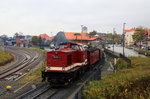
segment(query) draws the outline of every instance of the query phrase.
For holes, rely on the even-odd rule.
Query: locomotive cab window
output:
[[[66,45],[60,45],[59,48],[66,48],[68,46]]]
[[[72,45],[72,47],[71,45],[72,49],[76,50],[80,50],[79,46],[77,45]]]
[[[81,51],[85,50],[81,45],[80,48]]]

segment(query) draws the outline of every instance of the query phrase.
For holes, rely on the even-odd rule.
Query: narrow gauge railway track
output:
[[[8,49],[6,49],[6,51],[13,54],[15,59],[15,61],[10,64],[6,65],[5,68],[6,69],[0,70],[0,74],[2,74],[4,72],[8,71],[8,70],[13,68],[17,65],[21,63],[26,60],[27,56],[26,58],[25,55],[20,53],[19,51],[15,49],[15,50],[10,48]]]
[[[34,63],[35,60],[38,60],[39,62],[41,54],[39,54],[39,53],[35,51],[31,51],[22,49],[20,49],[9,47],[8,51],[9,50],[11,53],[13,51],[17,57],[16,58],[17,62],[16,62],[4,70],[0,72],[0,79],[2,79],[14,73],[24,69],[26,68],[27,70],[28,65],[29,65],[33,63]],[[17,58],[21,58],[21,60],[19,59]]]
[[[17,99],[49,99],[58,92],[58,89],[54,89],[50,86],[49,85],[45,85],[43,86],[42,86],[33,90],[29,91],[26,93],[25,93],[22,95],[16,98]]]
[[[100,71],[102,67],[102,65],[104,61],[104,58],[103,60],[98,62],[99,63],[96,63],[94,68],[91,70],[87,72],[82,76],[81,77],[81,78],[74,82],[70,85],[69,86],[64,88],[54,89],[50,86],[46,84],[42,85],[42,87],[39,87],[35,89],[31,90],[26,93],[25,93],[15,99],[71,99],[73,98],[69,98],[71,94],[73,94],[76,89],[77,89],[88,82],[93,79],[97,79],[100,78],[100,74],[97,72],[101,72]],[[93,76],[97,75],[97,78]]]

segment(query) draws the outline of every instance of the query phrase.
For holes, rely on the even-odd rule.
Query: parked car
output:
[[[144,46],[142,46],[141,49],[146,49],[146,47]]]
[[[147,50],[150,50],[150,46],[149,47],[148,45]]]
[[[110,45],[105,45],[105,48],[111,48]]]

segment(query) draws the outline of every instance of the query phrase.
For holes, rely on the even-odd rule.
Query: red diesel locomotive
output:
[[[92,49],[85,49],[80,45],[73,43],[65,43],[61,44],[59,49],[54,51],[47,52],[47,60],[46,67],[44,71],[42,71],[42,75],[43,81],[46,80],[51,84],[54,85],[66,85],[74,79],[77,78],[83,74],[90,66],[98,61],[103,58],[103,53],[100,49],[96,48]]]

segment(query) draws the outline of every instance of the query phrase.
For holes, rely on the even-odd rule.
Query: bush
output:
[[[132,49],[133,49],[133,47],[127,47],[125,48]]]
[[[12,55],[9,53],[3,52],[5,51],[0,50],[0,66],[4,65],[10,62],[14,59],[13,55]]]
[[[116,66],[115,64],[117,70],[119,70],[127,68],[127,64],[128,66],[127,61],[126,63],[123,59],[119,58],[117,60]]]
[[[150,51],[140,50],[134,50],[138,52],[138,54],[142,54],[148,56],[150,56]]]
[[[150,58],[144,58],[134,57],[129,58],[132,60],[132,68],[128,69],[123,69],[118,72],[108,76],[102,80],[96,81],[91,81],[88,87],[87,85],[83,91],[83,98],[90,99],[140,99],[138,98],[146,99],[150,98],[150,62]]]
[[[46,53],[47,51],[42,49],[36,48],[26,48],[30,50],[36,50],[34,51]]]

